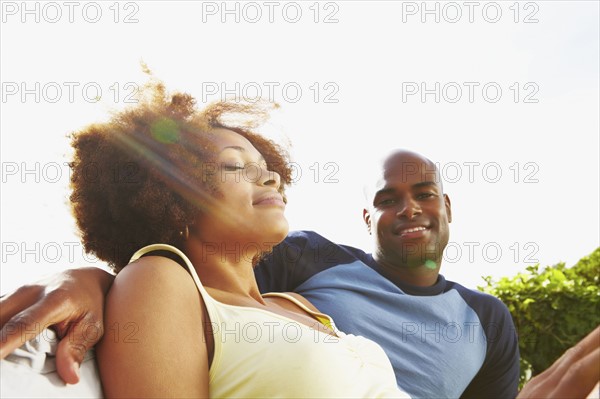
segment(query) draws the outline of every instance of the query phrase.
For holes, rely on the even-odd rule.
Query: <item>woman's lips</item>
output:
[[[258,206],[274,206],[285,207],[285,203],[281,195],[271,195],[270,196],[264,197],[259,199],[253,203],[253,205]]]

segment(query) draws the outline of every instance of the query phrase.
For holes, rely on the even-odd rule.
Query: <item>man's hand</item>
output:
[[[0,299],[0,359],[4,358],[21,345],[41,333],[44,328],[51,327],[61,339],[58,345],[56,359],[58,373],[66,383],[73,384],[79,382],[79,367],[87,350],[100,340],[104,332],[103,321],[104,299],[114,279],[112,275],[98,268],[84,268],[68,270],[53,276],[46,280],[21,287],[11,294]]]
[[[518,396],[518,399],[547,398],[587,398],[600,379],[600,327],[598,327],[577,344],[566,352],[549,368],[526,383],[523,389]]]

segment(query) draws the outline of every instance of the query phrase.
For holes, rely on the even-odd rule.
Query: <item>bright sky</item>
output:
[[[139,65],[142,58],[169,89],[190,91],[200,104],[234,95],[252,99],[258,94],[282,105],[263,132],[290,143],[297,172],[295,187],[289,191],[288,217],[292,229],[312,229],[333,240],[369,250],[371,244],[362,219],[361,172],[390,148],[402,147],[421,152],[438,163],[453,205],[451,239],[441,273],[472,288],[482,283],[481,275],[510,276],[532,263],[553,264],[562,261],[572,264],[599,246],[599,1],[403,2],[399,1],[199,2],[183,1],[65,2],[3,1],[1,33],[1,160],[2,166],[0,291],[5,291],[63,268],[103,264],[83,254],[67,204],[70,148],[66,135],[125,106],[136,86],[146,82]]]

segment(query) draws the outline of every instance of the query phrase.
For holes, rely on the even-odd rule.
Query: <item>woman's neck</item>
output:
[[[186,254],[190,259],[203,285],[210,288],[227,292],[234,296],[247,298],[251,298],[264,305],[254,274],[252,260],[255,254],[251,253],[240,253],[235,246],[230,247],[225,243],[213,244],[209,245],[195,240],[192,238],[184,243],[184,250]]]

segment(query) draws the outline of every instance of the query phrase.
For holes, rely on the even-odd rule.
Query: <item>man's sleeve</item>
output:
[[[487,308],[487,322],[483,319],[487,342],[486,358],[480,370],[464,392],[461,398],[516,398],[518,391],[518,384],[520,372],[520,360],[518,340],[512,317],[506,306],[494,297],[492,306]]]
[[[288,292],[293,291],[305,281],[314,275],[338,263],[339,254],[343,252],[342,248],[314,232],[308,231],[297,231],[289,234],[283,242],[274,247],[272,252],[262,258],[255,268],[255,275],[261,292]]]

